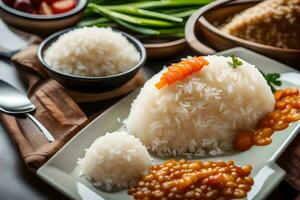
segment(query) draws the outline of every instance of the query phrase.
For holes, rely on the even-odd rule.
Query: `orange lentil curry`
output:
[[[272,141],[271,137],[274,131],[279,131],[284,129],[288,127],[290,122],[294,122],[300,120],[300,99],[299,90],[296,88],[286,88],[288,89],[279,90],[274,93],[274,96],[276,101],[275,110],[269,113],[263,118],[259,122],[257,126],[254,130],[250,131],[244,131],[239,133],[236,137],[234,143],[234,147],[236,150],[243,151],[250,149],[253,145],[262,146],[270,144]]]
[[[235,166],[233,161],[223,162],[224,161],[214,162],[189,161],[183,160],[178,161],[174,160],[169,160],[160,165],[156,165],[152,166],[149,173],[141,178],[137,183],[137,184],[129,189],[128,194],[133,196],[135,200],[214,200],[220,198],[225,200],[228,199],[244,198],[251,189],[254,180],[249,176],[251,172],[251,166],[247,165],[243,167]]]

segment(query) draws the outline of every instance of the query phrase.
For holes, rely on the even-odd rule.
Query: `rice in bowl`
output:
[[[119,32],[114,31],[110,28],[84,27],[82,28],[74,29],[62,35],[46,49],[44,56],[45,62],[51,67],[56,70],[69,74],[94,77],[101,76],[108,76],[124,72],[135,66],[140,60],[140,55],[134,45],[128,41],[126,37]]]
[[[166,70],[164,70],[147,81],[137,97],[132,104],[129,116],[125,122],[126,127],[129,132],[139,138],[147,148],[161,156],[166,156],[191,155],[202,156],[207,154],[212,155],[219,155],[227,151],[232,149],[235,136],[240,130],[249,130],[255,127],[259,119],[269,112],[274,111],[275,101],[270,88],[262,75],[255,66],[243,61],[241,66],[234,68],[230,66],[231,58],[222,56],[205,56],[204,58],[210,63],[201,70],[196,72],[182,80],[158,90],[155,85]]]

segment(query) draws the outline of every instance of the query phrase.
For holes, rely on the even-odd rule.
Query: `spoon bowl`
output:
[[[33,112],[35,110],[35,106],[31,103],[29,99],[15,88],[5,82],[1,80],[0,79],[0,84],[1,92],[0,99],[0,110],[5,113],[10,114],[21,114]]]
[[[32,103],[27,96],[23,94],[18,90],[14,87],[7,83],[2,80],[0,80],[0,111],[1,111],[8,114],[18,116],[22,114],[24,115],[33,122],[50,142],[51,142],[55,140],[54,138],[42,124],[29,113],[33,112],[36,108]]]

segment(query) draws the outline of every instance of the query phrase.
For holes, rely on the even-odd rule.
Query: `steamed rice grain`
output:
[[[95,186],[102,186],[105,190],[110,190],[114,187],[122,188],[128,187],[135,183],[136,179],[145,174],[153,162],[145,146],[141,143],[139,139],[122,131],[123,132],[117,132],[109,133],[95,140],[93,144],[87,149],[84,157],[78,161],[80,174],[92,181]]]
[[[226,151],[231,150],[234,138],[236,133],[241,130],[248,130],[254,128],[261,117],[274,109],[275,101],[272,93],[265,79],[256,67],[242,60],[243,65],[233,68],[227,63],[232,61],[230,57],[216,56],[206,56],[205,59],[210,63],[207,66],[182,80],[158,90],[154,86],[160,79],[165,70],[159,73],[146,82],[140,93],[132,104],[129,116],[125,122],[128,132],[139,138],[147,148],[161,156],[166,156],[191,155],[202,156],[207,154],[216,156],[222,154]]]
[[[114,31],[110,28],[85,27],[72,30],[64,34],[45,51],[45,60],[48,65],[57,70],[65,73],[84,76],[106,76],[116,74],[127,71],[138,63],[140,59],[140,55],[136,48],[119,32]]]

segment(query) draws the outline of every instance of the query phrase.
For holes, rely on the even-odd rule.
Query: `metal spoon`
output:
[[[21,50],[9,50],[0,46],[0,59],[5,59],[10,60],[11,57],[15,54],[19,52]]]
[[[54,137],[50,134],[48,130],[36,119],[29,113],[33,112],[36,108],[27,97],[14,87],[7,83],[2,80],[0,80],[0,111],[12,115],[18,115],[23,114],[27,117],[37,126],[47,139],[51,142],[55,141]]]

